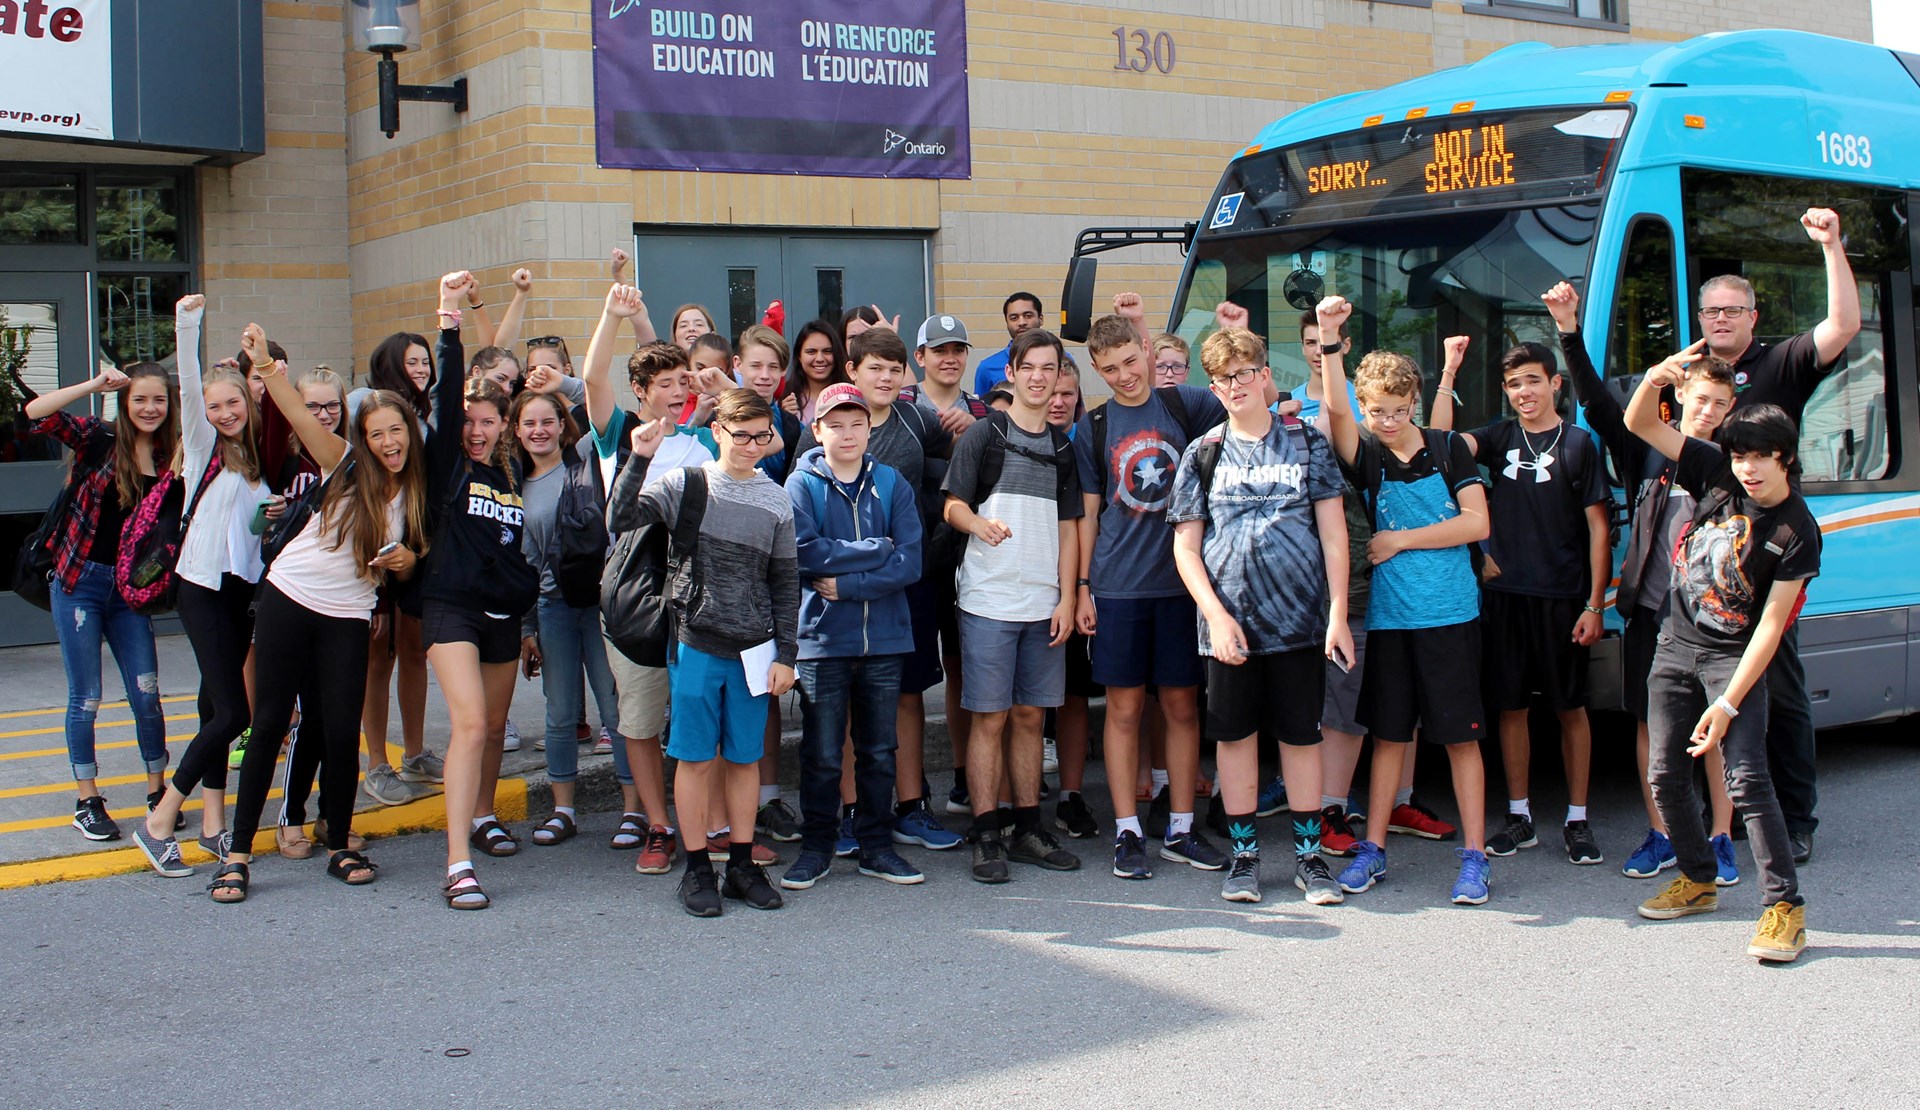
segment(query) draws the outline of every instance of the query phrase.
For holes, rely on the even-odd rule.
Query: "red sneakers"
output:
[[[1358,839],[1353,836],[1343,806],[1326,806],[1321,813],[1322,821],[1321,850],[1324,855],[1343,857],[1351,856]]]
[[[1457,827],[1444,821],[1415,801],[1395,806],[1391,813],[1388,826],[1389,832],[1410,835],[1426,839],[1444,841],[1452,840],[1457,834]]]
[[[646,832],[643,846],[636,859],[635,869],[638,873],[653,875],[669,873],[678,847],[676,835],[673,830],[661,825],[651,825]]]

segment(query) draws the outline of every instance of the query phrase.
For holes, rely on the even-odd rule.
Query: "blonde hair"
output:
[[[1160,350],[1173,350],[1178,352],[1183,360],[1191,359],[1191,350],[1189,344],[1178,336],[1170,333],[1162,333],[1154,337],[1152,345],[1153,352],[1157,354]]]
[[[1364,403],[1368,398],[1419,396],[1423,376],[1414,361],[1405,355],[1389,351],[1373,351],[1361,359],[1355,371],[1353,384],[1356,396]]]
[[[223,469],[238,471],[249,483],[260,480],[263,468],[257,436],[261,425],[261,417],[246,374],[238,370],[220,367],[205,371],[202,381],[202,402],[207,389],[217,385],[230,385],[239,391],[247,414],[245,427],[237,437],[217,436],[217,446],[223,456]]]
[[[787,366],[791,357],[790,346],[781,334],[767,325],[756,324],[743,329],[734,346],[742,357],[748,348],[754,346],[764,347],[774,353],[778,365],[783,368]]]
[[[1211,377],[1224,372],[1231,363],[1248,359],[1257,368],[1266,365],[1266,346],[1259,336],[1247,329],[1235,327],[1220,330],[1207,337],[1201,348],[1201,359],[1204,372]]]

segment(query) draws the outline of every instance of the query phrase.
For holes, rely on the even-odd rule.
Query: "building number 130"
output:
[[[1870,169],[1872,163],[1872,153],[1868,136],[1821,131],[1815,139],[1823,163]]]
[[[1115,27],[1112,32],[1116,39],[1117,60],[1114,69],[1144,73],[1153,68],[1162,74],[1169,74],[1175,66],[1175,43],[1170,33],[1163,31],[1153,35],[1146,29]],[[1133,42],[1129,49],[1129,38]]]

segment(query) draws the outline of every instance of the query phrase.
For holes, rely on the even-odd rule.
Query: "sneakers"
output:
[[[1151,879],[1152,874],[1142,837],[1129,829],[1117,835],[1114,846],[1114,862],[1112,872],[1117,877],[1133,880]]]
[[[1169,821],[1170,809],[1170,786],[1160,788],[1150,803],[1147,812],[1142,818],[1142,826],[1145,837],[1149,839],[1164,839]]]
[[[156,872],[166,877],[185,877],[194,874],[193,868],[184,863],[177,840],[173,837],[157,838],[148,833],[144,821],[136,821],[133,827],[133,839]]]
[[[1429,840],[1450,841],[1457,835],[1457,828],[1416,802],[1410,801],[1394,807],[1389,816],[1388,831],[1397,834],[1410,835]]]
[[[1061,871],[1077,870],[1081,865],[1080,858],[1063,848],[1053,836],[1042,828],[1017,831],[1007,846],[1007,856],[1010,861],[1034,865],[1048,870]]]
[[[1352,834],[1344,809],[1337,805],[1330,805],[1321,810],[1322,822],[1321,851],[1323,855],[1346,857],[1351,855],[1359,839]]]
[[[1099,826],[1081,794],[1074,792],[1065,795],[1055,808],[1055,825],[1070,837],[1077,839],[1089,838],[1099,833]]]
[[[1211,871],[1219,870],[1225,867],[1228,861],[1226,854],[1212,844],[1195,828],[1185,833],[1170,835],[1163,841],[1159,853],[1161,858],[1185,863],[1197,869]]]
[[[1514,855],[1519,849],[1535,847],[1538,842],[1534,823],[1529,816],[1510,813],[1502,830],[1488,839],[1486,846],[1486,855],[1496,857],[1506,857]]]
[[[955,848],[963,842],[964,838],[946,827],[936,819],[924,799],[919,799],[906,814],[897,814],[893,822],[892,839],[895,844],[911,844],[934,850],[947,850]]]
[[[1461,860],[1461,867],[1451,893],[1452,902],[1457,905],[1482,905],[1488,900],[1490,885],[1490,867],[1486,853],[1463,848],[1456,850]]]
[[[659,825],[651,825],[646,831],[643,844],[635,862],[636,873],[654,875],[668,873],[679,845],[672,829]]]
[[[1577,865],[1595,865],[1603,862],[1603,858],[1594,835],[1587,820],[1568,822],[1564,828],[1563,836],[1570,862]]]
[[[743,867],[729,865],[725,870],[725,876],[720,885],[724,897],[745,902],[749,906],[757,910],[775,910],[783,907],[783,898],[767,878],[763,868],[755,864]]]
[[[1387,871],[1385,850],[1370,841],[1363,840],[1356,842],[1352,861],[1338,875],[1338,884],[1345,893],[1354,894],[1365,892],[1380,879],[1384,877]]]
[[[851,806],[844,808],[843,816],[838,831],[834,853],[837,857],[849,858],[859,854],[860,846],[854,832],[854,812]]]
[[[503,752],[516,752],[521,750],[522,744],[521,738],[514,724],[510,720],[505,724],[503,746]],[[714,914],[701,914],[696,916],[718,916],[717,910]],[[540,745],[544,747],[544,740],[542,736]]]
[[[1317,854],[1296,857],[1295,886],[1304,893],[1306,902],[1315,905],[1331,905],[1343,903],[1345,895],[1339,883],[1334,878],[1324,860]]]
[[[949,814],[972,815],[971,801],[964,777],[964,768],[956,770],[956,783],[949,791],[945,805],[946,810]]]
[[[790,866],[779,882],[783,889],[794,890],[809,889],[820,879],[829,874],[833,856],[828,853],[812,850],[802,850],[796,862]]]
[[[877,851],[862,853],[858,870],[863,875],[879,878],[897,885],[916,885],[924,882],[924,875],[895,851],[890,848],[883,848]]]
[[[1718,907],[1717,887],[1711,883],[1696,883],[1682,874],[1671,881],[1661,893],[1640,904],[1638,911],[1641,917],[1653,920],[1668,920],[1691,915],[1715,912]]]
[[[783,798],[776,797],[759,807],[755,821],[757,831],[778,842],[793,842],[800,840],[799,817]]]
[[[1230,868],[1222,883],[1221,898],[1231,902],[1258,903],[1263,899],[1259,881],[1259,856],[1255,854],[1236,854],[1232,859]]]
[[[72,824],[86,839],[94,841],[110,841],[120,839],[122,833],[116,822],[109,816],[103,796],[96,795],[91,797],[76,800]]]
[[[1747,949],[1749,955],[1768,962],[1792,962],[1806,947],[1805,913],[1804,905],[1793,905],[1783,902],[1776,902],[1765,909]]]
[[[1059,764],[1057,752],[1057,742],[1053,739],[1046,739],[1043,743],[1042,774],[1056,774],[1059,769]]]
[[[602,727],[599,731],[594,743],[591,754],[595,756],[610,756],[613,751],[613,740],[607,729]]]
[[[1289,810],[1285,784],[1281,776],[1277,776],[1260,789],[1257,800],[1256,816],[1265,818]]]
[[[363,788],[369,797],[384,806],[399,806],[415,800],[419,794],[398,776],[390,764],[382,764],[367,771],[363,781]]]
[[[1712,837],[1711,842],[1717,870],[1716,885],[1720,887],[1729,887],[1739,884],[1741,876],[1738,867],[1733,843],[1729,835],[1722,834]]]
[[[429,750],[423,748],[421,752],[413,756],[404,757],[398,772],[398,778],[402,781],[410,783],[424,783],[439,784],[444,782],[444,760]]]
[[[678,889],[678,896],[686,912],[694,917],[711,918],[721,916],[723,911],[716,873],[709,867],[690,867],[686,870]]]
[[[983,829],[975,832],[972,838],[973,848],[972,876],[978,883],[995,884],[1007,882],[1010,877],[1006,847],[997,829]]]
[[[1797,865],[1804,865],[1810,862],[1813,849],[1813,832],[1796,832],[1789,829],[1788,836],[1793,862]]]
[[[1630,856],[1623,867],[1623,874],[1632,878],[1653,878],[1666,869],[1676,866],[1677,860],[1668,837],[1657,830],[1649,829],[1646,838]]]
[[[722,834],[718,837],[709,835],[707,852],[709,861],[716,864],[724,864],[730,861],[730,840],[726,834]],[[751,853],[753,865],[759,867],[770,867],[779,864],[779,857],[772,849],[756,841],[753,845]]]
[[[247,727],[240,735],[235,742],[227,759],[228,770],[238,770],[243,763],[245,751],[251,739],[251,728]]]
[[[166,793],[164,789],[150,792],[146,797],[146,808],[149,813],[153,812]],[[178,831],[186,827],[186,819],[183,812],[177,812],[174,822],[174,830]]]

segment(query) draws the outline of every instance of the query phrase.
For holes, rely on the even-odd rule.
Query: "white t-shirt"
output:
[[[317,512],[304,528],[286,545],[267,572],[268,581],[290,600],[321,616],[343,619],[368,620],[376,601],[377,579],[361,575],[351,526],[343,523],[335,548],[336,531],[326,527]],[[404,533],[403,503],[398,493],[387,505],[385,543],[399,541]]]

